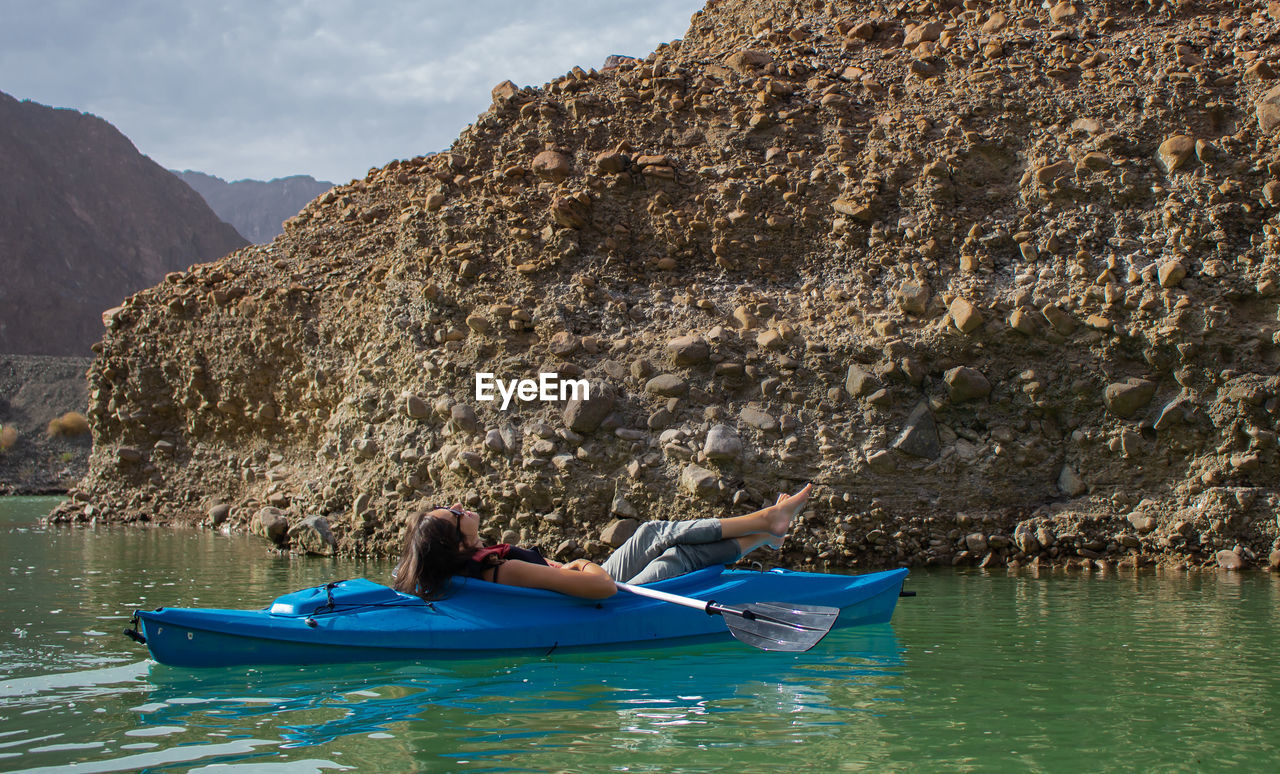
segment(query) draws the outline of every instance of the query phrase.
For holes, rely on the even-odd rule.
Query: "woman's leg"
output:
[[[767,533],[736,538],[728,538],[710,543],[674,545],[646,565],[627,582],[638,585],[650,583],[681,575],[715,565],[725,565],[733,563],[754,549],[773,539]]]
[[[752,550],[767,543],[774,544],[784,536],[792,518],[802,509],[807,501],[811,487],[807,486],[796,494],[780,498],[775,505],[748,515],[723,519],[702,519],[676,522],[664,521],[646,522],[601,565],[614,580],[637,583],[647,583],[714,565],[731,563]]]
[[[767,533],[777,538],[783,537],[788,530],[791,521],[805,506],[811,490],[811,485],[806,485],[802,490],[791,496],[780,496],[774,505],[747,515],[721,519],[722,537],[731,538]]]
[[[697,519],[688,521],[652,521],[641,524],[637,531],[604,562],[602,566],[612,579],[626,582],[633,578],[649,564],[657,559],[675,545],[713,544],[722,541],[721,521],[717,519]]]

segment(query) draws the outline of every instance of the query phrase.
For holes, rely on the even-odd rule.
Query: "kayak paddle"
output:
[[[616,587],[637,595],[681,605],[722,616],[731,634],[740,641],[766,651],[802,652],[811,649],[830,631],[840,612],[839,608],[833,607],[772,602],[751,603],[738,607],[681,596],[640,586],[617,582]]]

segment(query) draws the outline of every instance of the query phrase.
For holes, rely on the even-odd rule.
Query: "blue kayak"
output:
[[[332,583],[283,595],[263,610],[161,608],[136,611],[130,637],[146,644],[156,662],[175,666],[202,667],[260,664],[308,664],[365,661],[487,657],[513,653],[548,653],[555,650],[647,647],[690,637],[728,636],[724,620],[701,611],[624,592],[603,600],[586,600],[543,590],[521,588],[471,579],[457,579],[445,599],[428,602],[367,580],[359,579]],[[717,566],[647,585],[648,589],[730,605],[767,601],[840,608],[836,628],[889,622],[908,570],[900,569],[855,576],[775,570],[769,572],[730,570]]]

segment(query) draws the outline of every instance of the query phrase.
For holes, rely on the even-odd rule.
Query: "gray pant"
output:
[[[605,561],[602,567],[612,579],[638,585],[654,582],[718,564],[731,564],[741,556],[740,547],[736,539],[723,539],[719,519],[707,518],[688,521],[651,521],[640,525],[636,532]]]

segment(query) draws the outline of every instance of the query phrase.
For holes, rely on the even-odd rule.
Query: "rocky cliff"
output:
[[[242,180],[231,182],[204,173],[187,170],[173,172],[199,194],[222,220],[234,226],[239,233],[255,244],[267,244],[282,233],[284,220],[294,216],[309,202],[333,187],[333,182],[319,181],[307,175],[298,175],[266,181]]]
[[[277,521],[323,515],[341,552],[394,551],[404,511],[416,502],[461,500],[486,512],[492,536],[537,542],[553,553],[605,553],[614,517],[682,517],[747,510],[812,479],[818,492],[785,548],[785,561],[840,568],[923,563],[1186,564],[1265,565],[1278,535],[1277,322],[1280,89],[1275,80],[1280,4],[1253,2],[895,2],[721,0],[694,15],[686,37],[603,73],[578,68],[538,90],[499,84],[491,105],[445,154],[394,162],[307,205],[276,241],[176,275],[134,297],[112,318],[90,381],[95,452],[81,492],[51,518],[75,522],[89,510],[118,519]],[[476,399],[477,372],[508,380],[550,373],[591,382],[591,400],[500,402]]]
[[[131,293],[159,282],[166,273],[219,257],[247,243],[231,227],[219,220],[196,193],[139,151],[104,119],[72,110],[52,108],[0,94],[0,247],[4,275],[0,285],[0,353],[87,356],[102,334],[101,312],[117,305]]]
[[[87,402],[86,372],[91,362],[90,358],[64,358],[12,355],[0,355],[0,494],[36,494],[66,491],[86,473],[91,439],[82,421]],[[69,414],[77,417],[75,426],[60,420]]]

